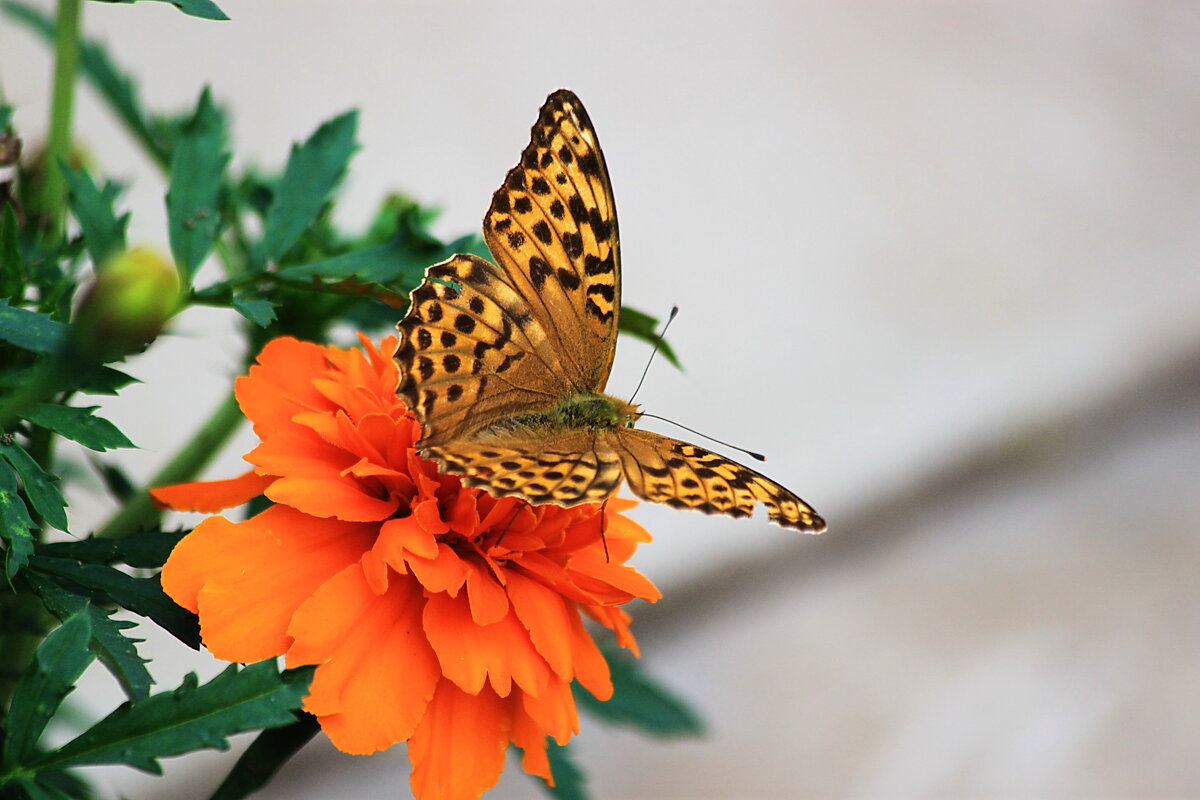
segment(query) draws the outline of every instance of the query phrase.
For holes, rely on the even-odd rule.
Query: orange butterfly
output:
[[[565,88],[549,95],[532,129],[530,142],[495,194],[484,220],[484,236],[497,265],[471,255],[458,255],[427,269],[425,281],[411,293],[411,308],[398,326],[401,342],[396,355],[401,375],[399,391],[422,425],[421,453],[471,486],[529,501],[567,506],[606,500],[624,480],[638,497],[675,506],[744,518],[760,501],[778,525],[817,534],[826,523],[800,497],[755,471],[698,446],[632,427],[641,415],[636,406],[603,393],[615,355],[621,287],[617,217],[606,165],[592,123],[576,95]]]

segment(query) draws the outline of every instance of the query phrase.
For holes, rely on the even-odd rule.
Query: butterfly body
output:
[[[755,471],[698,446],[633,427],[641,415],[636,405],[603,393],[614,358],[620,305],[620,251],[615,205],[604,159],[588,115],[574,93],[561,89],[546,99],[520,160],[496,192],[484,221],[484,238],[497,263],[462,254],[427,269],[425,282],[412,292],[410,310],[398,326],[401,340],[396,356],[402,376],[398,390],[423,426],[419,451],[468,485],[529,501],[569,506],[605,500],[625,481],[636,496],[678,507],[742,517],[762,503],[775,523],[807,532],[821,532],[825,522],[796,495]]]

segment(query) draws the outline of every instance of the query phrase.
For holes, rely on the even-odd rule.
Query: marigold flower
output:
[[[621,513],[635,503],[620,499],[568,509],[530,504],[465,487],[416,454],[417,424],[396,394],[395,339],[389,336],[378,349],[363,337],[364,350],[324,347],[283,337],[269,343],[247,375],[236,381],[236,397],[262,442],[245,457],[256,468],[233,480],[182,484],[152,490],[158,503],[175,509],[214,512],[264,494],[276,504],[241,523],[210,516],[181,541],[162,570],[162,586],[175,601],[199,615],[204,643],[217,658],[246,663],[283,654],[289,667],[319,664],[305,704],[334,744],[347,753],[368,754],[407,739],[412,789],[420,800],[477,798],[498,780],[510,742],[524,751],[523,769],[551,781],[545,737],[564,744],[579,728],[570,683],[575,680],[601,700],[613,693],[607,664],[583,624],[583,614],[613,630],[620,644],[637,652],[622,604],[636,597],[652,601],[660,594],[646,578],[624,563],[650,535]]]

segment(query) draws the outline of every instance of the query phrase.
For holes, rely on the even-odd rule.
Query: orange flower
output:
[[[248,375],[237,380],[236,396],[262,442],[246,456],[256,469],[234,480],[181,484],[152,491],[159,503],[180,510],[217,511],[263,493],[276,504],[242,523],[211,516],[180,542],[162,571],[163,587],[176,602],[199,614],[204,642],[216,657],[244,663],[285,654],[288,667],[319,664],[305,703],[337,748],[364,755],[407,739],[416,798],[477,798],[498,779],[510,742],[524,751],[523,768],[550,781],[546,736],[564,744],[579,728],[570,682],[576,680],[601,700],[613,693],[607,664],[582,623],[582,614],[613,630],[620,644],[637,652],[622,604],[635,597],[653,601],[660,596],[652,583],[624,563],[650,535],[621,513],[634,503],[620,499],[568,509],[493,496],[464,486],[415,454],[419,428],[397,395],[396,340],[391,336],[377,349],[364,337],[364,351],[320,346],[283,337],[269,343]]]

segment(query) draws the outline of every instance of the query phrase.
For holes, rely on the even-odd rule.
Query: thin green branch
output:
[[[82,0],[59,0],[54,45],[55,60],[49,133],[45,166],[43,197],[44,208],[48,221],[48,236],[51,243],[58,241],[62,236],[66,205],[66,183],[59,165],[70,161],[73,110],[79,51],[79,37]]]
[[[231,438],[244,418],[232,392],[229,392],[210,416],[176,454],[147,484],[147,488],[193,480]],[[147,490],[143,489],[136,494],[95,533],[98,537],[121,538],[142,529],[153,527],[160,512],[154,504]]]

